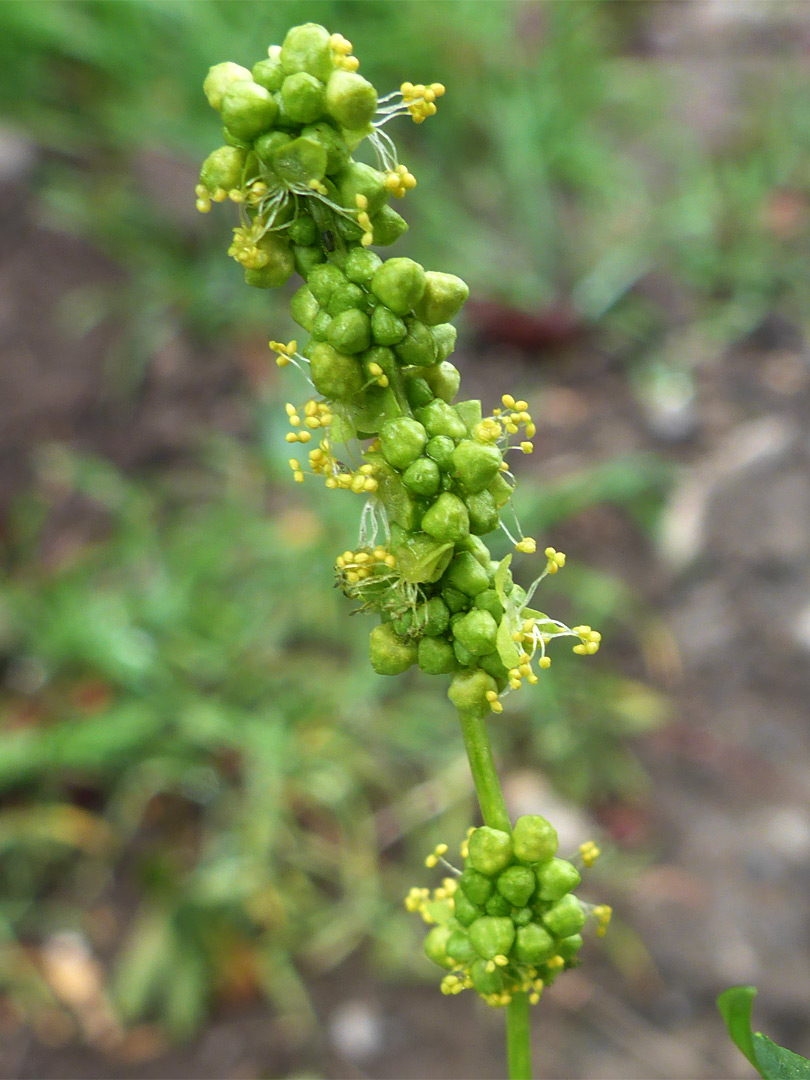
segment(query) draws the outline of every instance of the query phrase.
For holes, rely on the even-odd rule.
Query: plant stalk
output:
[[[494,762],[491,744],[485,720],[470,713],[458,711],[466,750],[479,804],[484,822],[487,826],[511,833],[511,824]],[[528,994],[522,992],[514,994],[506,1012],[508,1080],[531,1080],[531,1055]]]
[[[507,1008],[507,1051],[509,1080],[531,1080],[531,1054],[528,994],[524,992],[514,994]]]

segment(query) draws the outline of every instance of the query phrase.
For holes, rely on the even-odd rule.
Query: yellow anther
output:
[[[518,400],[514,402],[513,407],[516,411],[521,412],[525,412],[528,408],[528,403],[523,400]],[[528,419],[532,419],[529,416]]]
[[[400,90],[404,97],[407,98],[412,96],[414,92],[414,84],[410,82],[403,82],[400,87]]]
[[[385,557],[384,562],[389,568],[393,568],[396,564],[396,557],[392,554],[390,554]]]
[[[587,841],[580,845],[579,852],[583,862],[586,867],[591,867],[599,857],[601,853],[599,848],[594,841]]]
[[[525,432],[529,438],[533,438],[536,434],[536,426],[533,422],[528,424],[527,422]]]
[[[515,545],[516,549],[521,552],[531,554],[536,551],[536,541],[532,538],[524,538]]]
[[[502,967],[507,966],[509,962],[506,956],[502,954],[498,954],[493,958],[496,965]]]
[[[433,868],[438,864],[438,859],[435,854],[431,853],[425,859],[425,866],[428,868]]]
[[[523,640],[523,633],[520,631],[515,631],[511,636],[513,642],[518,643]]]
[[[533,443],[530,441],[522,441],[520,444],[520,448],[524,454],[531,454],[534,449]]]
[[[534,991],[529,994],[529,1000],[530,1004],[534,1005],[538,1003],[540,999],[540,994],[536,991]]]
[[[519,666],[518,671],[520,676],[528,678],[528,676],[532,673],[530,665],[524,663]]]
[[[538,667],[542,669],[547,670],[551,665],[551,657],[545,655],[540,657],[538,661]]]
[[[285,436],[285,440],[289,443],[293,443],[298,441],[298,434],[295,432],[288,432]]]
[[[359,192],[355,197],[355,202],[358,209],[363,211],[367,210],[368,206],[368,200],[367,196]]]
[[[515,408],[515,398],[508,394],[504,394],[501,399],[504,406],[510,409]]]
[[[293,473],[293,478],[295,482],[300,483],[304,483],[304,475],[302,471],[298,470]]]
[[[312,437],[310,432],[306,430],[298,432],[298,438],[300,442],[305,443],[310,441]]]
[[[300,469],[300,463],[298,459],[294,458],[290,458],[288,462],[291,468],[294,470]]]
[[[546,966],[551,970],[559,970],[565,967],[565,963],[562,957],[558,955],[556,955],[549,958],[546,962]]]

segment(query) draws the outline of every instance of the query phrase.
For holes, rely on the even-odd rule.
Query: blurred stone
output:
[[[355,1062],[360,1062],[382,1052],[384,1041],[384,1029],[382,1019],[378,1011],[367,1002],[362,1000],[348,1000],[333,1010],[328,1022],[328,1030],[329,1038],[335,1050],[343,1057]]]

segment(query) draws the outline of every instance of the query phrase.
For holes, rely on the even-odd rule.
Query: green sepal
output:
[[[397,560],[397,568],[404,580],[412,584],[427,583],[437,581],[443,574],[452,556],[453,548],[452,543],[442,543],[425,533],[414,533],[393,550]]]

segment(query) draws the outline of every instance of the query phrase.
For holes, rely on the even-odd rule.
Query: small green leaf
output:
[[[756,1066],[761,1075],[768,1080],[810,1080],[810,1062],[806,1058],[776,1044],[761,1033],[754,1033],[753,1042],[756,1059]]]
[[[505,590],[510,566],[512,559],[512,554],[510,553],[500,562],[494,576],[493,583],[499,599],[505,608],[507,603]]]
[[[776,1044],[761,1033],[751,1033],[751,1015],[753,1000],[757,993],[756,988],[749,986],[732,987],[717,998],[718,1007],[725,1021],[732,1040],[765,1080],[810,1080],[810,1061],[799,1055]]]
[[[499,625],[496,640],[496,644],[499,657],[508,670],[519,666],[519,652],[515,642],[511,639],[514,626],[506,611]]]
[[[753,1000],[757,992],[756,988],[749,986],[731,987],[718,996],[717,1005],[725,1021],[731,1039],[751,1063],[756,1067],[756,1060],[751,1029],[751,1014]]]

